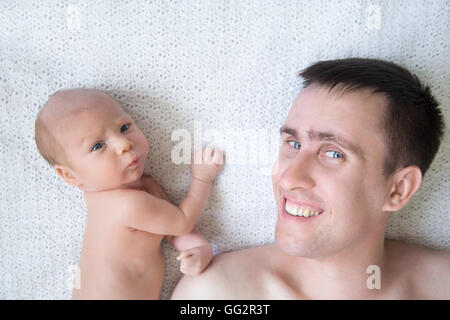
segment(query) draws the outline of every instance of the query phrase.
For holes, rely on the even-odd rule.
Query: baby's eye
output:
[[[102,143],[97,143],[92,147],[91,151],[95,151],[101,149],[102,147]]]
[[[121,130],[121,134],[122,133],[128,130],[130,125],[128,124],[122,126],[120,132]]]
[[[324,153],[326,154],[330,154],[332,155],[331,158],[336,159],[340,159],[344,158],[344,155],[342,153],[335,151],[328,151]]]
[[[299,150],[301,146],[302,145],[298,142],[293,140],[288,140],[288,144],[294,148],[295,149]]]

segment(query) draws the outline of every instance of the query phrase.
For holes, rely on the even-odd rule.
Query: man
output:
[[[424,87],[409,71],[392,63],[379,60],[353,58],[319,62],[307,68],[300,74],[305,80],[305,88],[296,98],[284,124],[281,129],[282,143],[273,175],[273,188],[278,210],[275,244],[226,253],[216,256],[208,268],[198,277],[183,277],[173,292],[172,299],[418,299],[427,298],[450,299],[450,253],[443,251],[427,250],[398,242],[385,240],[384,235],[390,213],[403,208],[420,187],[424,175],[438,150],[444,129],[443,117],[428,87]]]

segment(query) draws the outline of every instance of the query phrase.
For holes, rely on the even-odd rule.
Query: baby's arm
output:
[[[178,207],[165,200],[144,191],[125,189],[118,190],[121,197],[120,206],[118,209],[122,214],[123,223],[127,226],[135,229],[163,235],[181,235],[189,233],[194,227],[206,206],[213,182],[223,165],[222,152],[218,150],[205,149],[197,152],[196,156],[201,156],[202,164],[191,164],[192,180],[187,195]]]
[[[213,251],[211,246],[209,243],[201,233],[194,229],[193,231],[188,234],[181,236],[171,236],[167,237],[174,247],[181,252],[177,257],[177,260],[181,261],[180,266],[180,271],[184,274],[192,276],[198,275],[200,273],[207,267],[211,260],[213,255]]]
[[[180,266],[180,270],[183,274],[195,276],[202,272],[211,261],[213,254],[212,247],[206,239],[201,233],[194,229],[188,234],[181,236],[167,236],[167,240],[179,251],[181,251],[176,260],[181,260]],[[168,200],[167,196],[160,185],[152,178],[144,175],[142,178],[143,185],[146,191],[162,199]]]

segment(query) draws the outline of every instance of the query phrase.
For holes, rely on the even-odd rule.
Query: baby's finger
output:
[[[204,150],[203,157],[204,163],[208,164],[211,163],[213,151],[213,149],[209,147],[205,147]]]
[[[204,159],[204,163],[207,164],[214,164],[215,162],[214,155],[215,157],[215,149],[214,149],[207,147],[206,149],[205,147]]]
[[[203,149],[199,149],[194,152],[194,153],[191,157],[191,163],[196,164],[200,164],[204,161],[202,161],[203,155]]]
[[[176,258],[176,260],[180,261],[181,260],[186,258],[192,255],[189,251],[184,251],[180,253]]]
[[[220,164],[224,163],[223,162],[223,151],[219,149],[214,149],[213,159],[213,163]]]

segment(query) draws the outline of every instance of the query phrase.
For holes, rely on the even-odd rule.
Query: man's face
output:
[[[382,174],[382,164],[387,153],[382,128],[381,118],[384,111],[386,101],[384,97],[366,90],[359,90],[339,96],[334,90],[330,94],[326,88],[313,84],[305,89],[295,100],[282,129],[282,142],[278,160],[274,167],[273,186],[278,209],[278,217],[276,229],[276,243],[285,251],[296,256],[313,257],[328,256],[350,246],[356,246],[376,232],[384,231],[387,215],[382,209],[389,192],[389,184]],[[302,212],[304,216],[298,216],[298,211]],[[342,145],[340,139],[345,141]]]
[[[141,177],[148,153],[148,141],[144,135],[132,119],[120,106],[115,100],[108,98],[100,98],[92,101],[90,107],[81,109],[63,121],[59,128],[58,138],[66,153],[70,168],[76,177],[78,186],[85,191],[99,191],[111,189],[136,181]],[[139,162],[131,164],[137,156]]]

